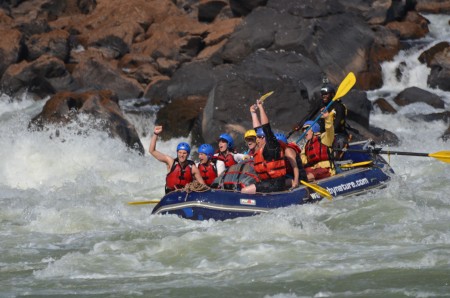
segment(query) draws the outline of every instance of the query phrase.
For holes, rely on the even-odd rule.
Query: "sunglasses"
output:
[[[257,136],[257,138],[261,139],[265,138],[265,136]]]
[[[303,126],[302,131],[306,131],[310,126],[305,126],[307,127],[304,127]]]

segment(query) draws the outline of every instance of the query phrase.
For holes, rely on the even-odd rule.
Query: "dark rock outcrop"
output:
[[[32,119],[30,127],[36,129],[42,129],[48,123],[52,123],[58,125],[74,121],[78,121],[78,114],[83,113],[92,116],[92,127],[102,130],[107,131],[111,137],[119,138],[129,147],[136,150],[142,154],[144,153],[144,149],[140,141],[138,134],[133,126],[124,116],[119,106],[117,97],[109,91],[89,91],[84,93],[62,92],[56,94],[47,101],[41,113]],[[85,124],[81,123],[82,127]]]

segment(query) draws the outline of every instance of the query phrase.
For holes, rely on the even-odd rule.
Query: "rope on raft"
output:
[[[194,191],[195,192],[204,192],[209,190],[210,188],[208,186],[197,181],[193,181],[193,182],[186,184],[183,190],[189,193]]]

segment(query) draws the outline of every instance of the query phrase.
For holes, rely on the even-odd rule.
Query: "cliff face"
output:
[[[35,0],[23,1],[2,1],[0,12],[0,85],[2,92],[12,95],[27,91],[35,95],[37,99],[63,92],[83,92],[91,90],[109,90],[114,98],[110,101],[142,98],[140,104],[161,105],[157,121],[164,125],[167,138],[194,133],[194,140],[213,142],[221,132],[227,131],[236,137],[252,126],[247,108],[261,95],[269,91],[276,91],[267,102],[269,114],[274,127],[287,131],[298,121],[302,120],[315,105],[314,94],[320,87],[324,73],[335,86],[352,70],[358,78],[355,89],[366,90],[377,88],[381,85],[380,63],[393,57],[401,49],[403,40],[411,40],[423,37],[428,32],[427,21],[417,12],[449,13],[450,7],[441,1],[383,1],[317,0],[313,1],[279,0],[229,0],[172,1],[166,0]],[[436,86],[448,91],[448,56],[440,54],[448,50],[448,45],[433,55],[440,58],[426,61],[435,68]],[[365,115],[368,104],[351,104],[361,98],[359,91],[353,91],[345,99],[357,114]],[[362,124],[368,123],[368,119],[354,119]]]

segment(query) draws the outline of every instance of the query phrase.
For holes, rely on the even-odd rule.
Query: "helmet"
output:
[[[177,153],[179,150],[183,150],[187,151],[188,155],[190,154],[191,149],[189,145],[190,144],[184,143],[186,142],[182,142],[178,144],[177,147]]]
[[[203,144],[199,146],[198,153],[203,153],[209,157],[207,158],[212,158],[212,157],[214,154],[214,148],[209,144]]]
[[[314,121],[309,120],[304,123],[303,128],[308,127],[312,125],[311,131],[312,129],[313,133],[318,133],[320,132],[320,128],[319,124],[315,123],[314,122]]]
[[[251,130],[247,130],[244,136],[244,139],[251,137],[255,137],[256,139],[256,133],[254,129],[249,129]]]
[[[277,140],[282,141],[282,142],[287,144],[288,142],[287,138],[284,133],[275,133],[275,136]]]
[[[228,149],[232,149],[234,147],[234,143],[233,139],[229,134],[225,133],[224,133],[219,136],[219,140],[221,139],[225,140],[228,144]]]
[[[259,136],[265,137],[265,134],[262,128],[261,127],[256,130],[256,135]]]
[[[327,84],[322,86],[321,90],[320,90],[322,95],[324,94],[328,94],[335,93],[336,91],[334,86],[330,84]]]

